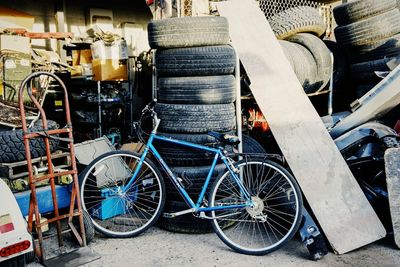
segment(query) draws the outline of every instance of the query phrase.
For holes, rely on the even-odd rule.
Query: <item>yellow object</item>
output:
[[[93,75],[94,75],[93,79],[97,81],[123,81],[128,79],[127,65],[127,61],[125,60],[106,59],[106,60],[93,59]]]
[[[81,50],[72,50],[72,66],[76,66],[84,64],[91,64],[92,62],[92,54],[91,49],[83,49]]]
[[[3,21],[8,23],[12,25],[13,24],[16,26],[22,27],[28,29],[28,30],[32,30],[34,22],[34,17],[29,14],[23,12],[8,8],[4,7],[0,7],[0,21]]]
[[[0,79],[0,97],[3,98],[4,93],[4,89],[2,79]]]
[[[67,185],[72,183],[73,182],[73,178],[72,175],[66,175],[58,177],[57,184],[62,185]]]
[[[57,107],[61,107],[63,105],[63,101],[61,100],[55,100],[55,106]]]
[[[72,67],[75,68],[71,70],[71,76],[81,76],[83,72],[83,70],[82,66],[78,65]]]
[[[49,228],[47,221],[49,221],[45,218],[40,216],[42,215],[40,214],[39,213],[40,221],[41,225],[42,223],[46,223],[42,226],[41,230],[42,232],[46,232],[50,229]],[[25,216],[26,221],[28,221],[28,216]],[[35,222],[35,216],[33,216],[33,222]]]

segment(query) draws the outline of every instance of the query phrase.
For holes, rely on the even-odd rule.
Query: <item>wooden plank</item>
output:
[[[400,248],[400,186],[400,148],[394,148],[388,149],[385,153],[385,167],[387,187],[389,199],[389,203],[394,236],[395,242],[398,248]]]
[[[259,106],[266,118],[279,145],[302,189],[321,227],[334,250],[337,254],[342,254],[383,238],[386,234],[385,229],[370,205],[324,126],[320,118],[304,92],[271,29],[265,17],[254,0],[232,0],[215,3],[220,14],[228,18],[230,26],[230,31],[233,44],[251,80],[251,90]]]

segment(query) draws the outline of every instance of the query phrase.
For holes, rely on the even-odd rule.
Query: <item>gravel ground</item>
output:
[[[299,240],[293,240],[285,247],[269,255],[263,256],[249,256],[236,253],[229,249],[215,234],[194,235],[171,233],[154,227],[136,238],[124,239],[107,239],[99,236],[90,244],[90,248],[101,255],[100,259],[83,266],[89,267],[106,266],[251,266],[294,266],[298,267],[307,266],[400,266],[400,253],[389,240],[383,240],[344,255],[338,256],[330,253],[321,260],[316,262],[308,260],[308,251]],[[39,266],[30,264],[30,267]]]

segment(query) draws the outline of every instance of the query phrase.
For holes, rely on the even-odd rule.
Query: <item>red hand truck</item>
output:
[[[62,233],[71,231],[76,238],[80,246],[86,246],[86,241],[83,220],[83,216],[81,204],[79,196],[79,185],[73,141],[73,134],[70,113],[67,89],[61,79],[52,73],[46,72],[35,72],[28,76],[23,80],[19,89],[19,104],[21,116],[24,142],[29,176],[29,184],[31,192],[28,220],[28,231],[32,233],[34,227],[38,238],[34,240],[35,248],[35,252],[38,258],[43,262],[45,257],[43,242],[44,238],[42,230],[42,227],[48,223],[55,223],[56,225],[59,249],[63,247]],[[46,115],[44,110],[32,93],[32,83],[34,80],[44,76],[48,76],[58,82],[64,93],[64,98],[66,118],[66,124],[65,128],[49,130]],[[48,218],[47,222],[41,223],[37,198],[36,193],[36,183],[49,179],[50,184],[54,209],[54,218]],[[71,165],[70,170],[64,170],[60,172],[54,172],[51,155],[49,139],[58,139],[69,144],[68,145],[71,161]],[[36,138],[42,138],[44,141],[48,166],[48,174],[39,176],[35,176],[33,171],[29,140]],[[58,206],[55,183],[55,178],[60,176],[71,175],[73,176],[72,190],[71,194],[69,212],[61,215]],[[27,124],[24,103],[24,93],[25,87],[32,102],[39,111],[42,122],[43,130],[36,132],[29,131]],[[62,219],[68,219],[68,229],[63,231],[61,225]],[[73,224],[73,219],[76,215],[79,219],[79,232]]]

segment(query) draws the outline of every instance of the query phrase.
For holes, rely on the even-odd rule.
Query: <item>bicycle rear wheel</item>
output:
[[[135,180],[129,188],[124,191],[123,188],[132,177],[135,170],[140,160],[140,155],[127,151],[111,151],[97,158],[87,167],[83,173],[83,178],[81,188],[81,199],[83,209],[88,212],[96,230],[109,237],[130,237],[135,236],[145,231],[156,222],[160,215],[164,206],[165,200],[165,186],[162,177],[157,169],[149,159],[145,159]]]
[[[223,242],[230,247],[240,253],[254,255],[261,255],[266,254],[278,249],[287,243],[298,230],[301,220],[302,199],[300,190],[294,178],[282,167],[275,163],[268,160],[250,159],[240,161],[235,164],[236,168],[240,171],[243,185],[250,194],[253,203],[253,207],[219,210],[211,212],[212,221],[212,225],[216,233]],[[209,201],[211,207],[222,207],[226,205],[245,204],[246,200],[241,193],[238,184],[228,170],[213,184]]]

